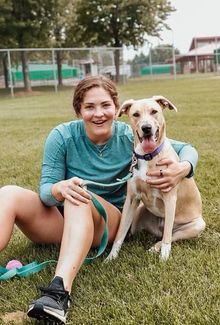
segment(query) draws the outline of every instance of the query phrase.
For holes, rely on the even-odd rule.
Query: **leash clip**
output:
[[[129,169],[129,172],[133,173],[133,169],[137,167],[136,166],[138,165],[138,160],[136,156],[134,155],[136,154],[133,154],[132,159],[131,165]]]

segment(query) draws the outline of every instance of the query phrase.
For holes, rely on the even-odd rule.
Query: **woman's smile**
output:
[[[102,126],[106,121],[107,120],[102,121],[104,120],[100,121],[95,121],[91,122],[98,126]]]

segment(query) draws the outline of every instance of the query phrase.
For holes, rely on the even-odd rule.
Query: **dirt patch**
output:
[[[24,320],[26,320],[27,316],[25,315],[27,314],[21,311],[17,311],[15,312],[7,313],[2,316],[1,317],[2,321],[6,324],[10,323],[11,322],[15,323],[16,324],[23,324]]]

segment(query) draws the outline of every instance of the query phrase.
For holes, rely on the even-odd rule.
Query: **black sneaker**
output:
[[[63,279],[57,275],[52,281],[48,288],[40,288],[41,292],[41,297],[30,304],[27,314],[29,317],[38,319],[39,320],[44,320],[58,324],[65,324],[66,322],[67,310],[70,304],[71,299],[70,298],[69,292],[64,289]]]

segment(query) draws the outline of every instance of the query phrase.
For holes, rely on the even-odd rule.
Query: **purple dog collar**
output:
[[[147,161],[151,160],[160,153],[163,148],[164,144],[164,142],[160,144],[161,145],[157,147],[153,152],[144,154],[145,155],[140,155],[135,152],[135,150],[133,151],[134,155],[137,159],[141,159]]]

